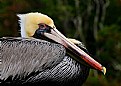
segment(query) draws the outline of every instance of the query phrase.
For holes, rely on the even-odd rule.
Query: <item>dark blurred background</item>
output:
[[[11,36],[20,36],[20,28],[18,22],[18,18],[15,14],[22,14],[32,12],[40,12],[49,16],[53,19],[57,28],[67,37],[75,38],[83,42],[86,46],[89,51],[94,57],[96,59],[100,62],[107,68],[107,72],[105,76],[97,71],[93,70],[90,71],[90,74],[84,86],[121,86],[121,0],[0,0],[0,37]]]

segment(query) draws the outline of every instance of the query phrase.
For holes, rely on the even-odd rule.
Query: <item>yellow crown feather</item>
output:
[[[54,23],[52,19],[46,15],[36,12],[36,13],[21,14],[18,15],[19,19],[20,18],[19,22],[20,20],[21,32],[22,37],[29,37],[33,36],[36,30],[36,29],[40,28],[38,26],[38,24],[43,23],[44,23],[53,28],[54,27],[55,27]]]

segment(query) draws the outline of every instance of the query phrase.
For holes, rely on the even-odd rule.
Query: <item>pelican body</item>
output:
[[[89,71],[90,67],[94,69],[98,70],[104,73],[105,74],[106,73],[106,69],[98,62],[91,57],[86,49],[82,43],[74,39],[71,39],[67,38],[57,30],[52,19],[46,15],[39,13],[35,12],[37,13],[20,14],[17,16],[21,19],[19,21],[21,28],[21,37],[15,38],[2,38],[0,39],[1,53],[1,70],[0,83],[7,86],[8,84],[15,85],[30,85],[51,86],[49,85],[56,86],[64,86],[68,85],[79,86],[83,84],[87,78]]]
[[[0,38],[1,44],[2,63],[1,70],[2,68],[1,75],[1,84],[6,85],[26,85],[30,84],[34,86],[35,86],[35,84],[39,86],[47,86],[52,85],[56,86],[56,85],[60,86],[71,85],[77,86],[82,84],[86,79],[88,75],[89,71],[89,67],[82,65],[73,59],[66,55],[66,49],[62,45],[48,42],[49,41],[33,39],[21,38],[2,38],[1,40]]]

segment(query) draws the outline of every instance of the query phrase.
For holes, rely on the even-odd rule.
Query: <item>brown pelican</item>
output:
[[[11,38],[12,37],[6,38],[1,38],[0,41],[1,50],[0,48],[1,56],[1,65],[0,63],[1,72],[0,81],[1,85],[30,85],[39,86],[37,85],[43,86],[47,86],[51,85],[58,86],[63,86],[68,85],[79,86],[83,84],[87,78],[89,71],[90,67],[94,69],[98,70],[104,73],[105,75],[106,71],[106,68],[92,58],[88,53],[86,49],[82,43],[74,39],[71,39],[67,38],[57,30],[52,19],[46,15],[39,13],[35,12],[37,13],[20,14],[17,16],[21,19],[19,21],[21,28],[21,37]]]

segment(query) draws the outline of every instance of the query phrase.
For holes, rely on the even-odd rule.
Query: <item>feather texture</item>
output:
[[[54,86],[58,85],[63,86],[68,85],[79,86],[85,81],[87,77],[89,72],[89,68],[79,64],[78,62],[68,56],[65,55],[66,51],[64,47],[62,45],[48,42],[43,40],[19,38],[2,38],[1,40],[0,38],[1,44],[1,50],[0,48],[2,62],[1,67],[1,77],[0,77],[2,85],[4,82],[4,85],[8,83],[15,84],[23,84],[28,86],[28,84],[32,84],[35,86],[35,84],[41,84],[41,86],[48,86],[52,84],[53,85],[54,83]]]

